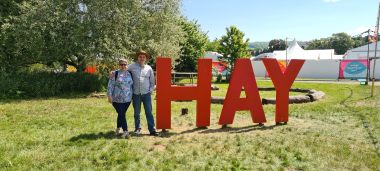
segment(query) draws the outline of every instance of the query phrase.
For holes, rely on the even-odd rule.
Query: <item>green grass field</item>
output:
[[[234,124],[229,128],[221,129],[217,123],[222,107],[221,105],[212,105],[211,118],[211,126],[207,129],[195,129],[195,102],[172,102],[172,128],[168,134],[163,137],[144,136],[127,139],[119,139],[114,136],[114,132],[116,121],[116,114],[106,99],[80,97],[72,98],[59,98],[5,101],[0,102],[0,170],[154,170],[380,170],[380,87],[376,87],[376,97],[369,99],[370,91],[369,86],[334,84],[295,83],[292,88],[311,88],[326,92],[326,97],[321,101],[305,104],[290,104],[290,116],[288,124],[276,126],[274,122],[274,114],[275,106],[265,104],[264,108],[268,122],[262,127],[252,124],[249,112],[238,112],[235,116]],[[218,84],[221,90],[212,92],[214,96],[224,96],[228,86],[224,84]],[[133,108],[130,107],[127,118],[130,131],[133,131]],[[189,107],[189,114],[184,116],[179,115],[182,107]],[[261,92],[262,97],[275,97],[274,92]],[[258,81],[259,86],[266,87],[272,84],[268,81]],[[145,119],[143,114],[142,121],[144,134],[148,133]]]

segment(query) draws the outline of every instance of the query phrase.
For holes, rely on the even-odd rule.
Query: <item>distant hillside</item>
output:
[[[256,48],[259,49],[264,49],[268,47],[269,43],[270,42],[253,42],[249,43],[249,48],[252,49]]]
[[[269,42],[250,42],[249,44],[249,48],[252,49],[264,49],[268,48]],[[305,47],[305,48],[307,47],[309,42],[307,41],[297,41],[298,43],[301,47]],[[289,39],[288,42],[289,43],[290,43]]]

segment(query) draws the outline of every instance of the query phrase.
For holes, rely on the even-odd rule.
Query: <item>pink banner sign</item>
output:
[[[367,76],[367,71],[369,67],[368,64],[367,60],[359,59],[361,60],[342,60],[340,64],[339,77],[341,79],[353,79],[366,78]]]
[[[227,66],[228,65],[222,62],[216,61],[218,62],[212,62],[212,66],[217,72],[217,74],[220,74],[226,70]]]

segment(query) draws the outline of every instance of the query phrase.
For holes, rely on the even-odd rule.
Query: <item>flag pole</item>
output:
[[[370,77],[370,48],[371,40],[370,38],[371,34],[370,36],[371,30],[369,29],[365,32],[367,32],[368,43],[367,44],[367,67],[366,80],[366,84],[364,85],[369,85]]]
[[[372,78],[372,82],[371,97],[375,96],[374,95],[374,91],[375,77],[376,62],[377,56],[376,57],[377,53],[377,47],[378,39],[379,27],[380,11],[380,2],[379,4],[378,13],[376,26],[375,33],[375,51],[373,61],[374,59],[373,69]]]

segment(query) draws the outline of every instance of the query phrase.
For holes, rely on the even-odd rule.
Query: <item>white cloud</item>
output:
[[[341,0],[323,0],[324,2],[331,3],[339,2]]]

